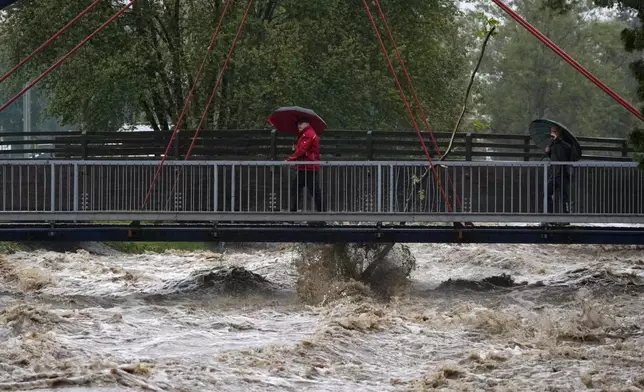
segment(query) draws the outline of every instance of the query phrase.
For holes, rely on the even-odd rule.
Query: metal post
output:
[[[549,164],[547,161],[544,165],[543,178],[544,194],[543,203],[544,201],[543,211],[544,215],[548,213],[547,205],[548,207],[548,197],[551,197],[548,193],[548,168]]]
[[[382,213],[382,165],[378,164],[377,172],[378,177],[377,182],[377,209],[378,213]]]
[[[213,196],[213,210],[214,212],[218,212],[218,166],[217,164],[213,164],[214,174]]]
[[[50,207],[50,211],[53,212],[55,211],[55,194],[56,190],[55,183],[55,164],[51,162],[50,167],[50,201],[51,205]]]
[[[231,205],[230,203],[231,212],[234,212],[235,204],[235,164],[231,165]]]
[[[79,194],[79,183],[78,185],[79,177],[78,164],[74,163],[73,183],[73,198],[74,196],[73,205],[73,211],[77,212],[78,210]]]
[[[389,164],[389,213],[393,213],[394,211],[394,166]]]

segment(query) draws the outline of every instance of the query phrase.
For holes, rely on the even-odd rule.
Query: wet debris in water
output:
[[[213,290],[222,294],[233,294],[237,295],[255,293],[270,292],[275,289],[274,285],[269,281],[260,275],[247,270],[242,267],[217,267],[210,269],[193,271],[187,278],[177,281],[167,283],[163,290],[172,293],[206,291]]]
[[[452,289],[467,289],[481,291],[489,291],[528,285],[525,283],[515,283],[514,278],[510,275],[504,273],[500,275],[488,277],[478,281],[475,281],[463,279],[449,279],[438,286],[437,290]]]

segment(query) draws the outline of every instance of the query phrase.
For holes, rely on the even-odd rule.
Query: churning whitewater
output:
[[[417,266],[411,275],[411,283],[385,302],[360,284],[337,283],[333,294],[306,304],[297,289],[305,278],[298,272],[296,246],[278,245],[207,252],[174,252],[131,255],[109,250],[67,252],[37,251],[0,255],[0,390],[26,390],[49,391],[63,387],[72,391],[379,391],[644,391],[644,250],[630,247],[499,245],[410,245]]]

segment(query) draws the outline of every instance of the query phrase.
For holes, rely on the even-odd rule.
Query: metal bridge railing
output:
[[[436,167],[438,179],[426,162],[320,162],[320,174],[307,171],[299,174],[302,187],[292,187],[298,176],[294,166],[302,164],[287,162],[197,161],[165,162],[149,202],[142,205],[159,162],[136,161],[0,161],[0,221],[180,220],[201,221],[289,221],[309,220],[326,221],[445,221],[644,223],[644,173],[631,162],[577,162],[556,165],[550,162],[479,162],[447,161]],[[311,191],[316,180],[319,185],[320,199],[317,206]],[[548,184],[556,185],[550,190],[556,195],[549,204]]]

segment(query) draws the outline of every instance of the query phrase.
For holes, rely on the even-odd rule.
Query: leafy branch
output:
[[[485,53],[485,50],[490,39],[494,35],[496,35],[496,28],[499,23],[496,19],[492,18],[487,19],[483,13],[479,14],[486,20],[481,30],[476,33],[477,36],[485,36],[476,65],[471,75],[469,83],[465,93],[462,110],[453,130],[447,150],[439,160],[439,161],[443,161],[451,151],[455,137],[467,109],[467,105],[471,91],[471,89]]]
[[[464,96],[462,109],[451,135],[450,141],[447,150],[438,161],[443,161],[451,151],[455,137],[467,109],[467,105],[475,79],[485,53],[485,50],[491,37],[497,34],[496,29],[500,22],[493,18],[487,18],[484,13],[479,13],[479,17],[483,22],[480,30],[476,32],[476,37],[484,37],[480,53],[478,57],[476,66],[471,75],[469,83]],[[405,202],[404,212],[408,212],[410,202],[417,186],[421,185],[428,175],[432,167],[428,167],[420,177],[413,175],[411,179],[411,191]],[[425,197],[424,187],[418,191],[419,200],[423,201]],[[477,130],[486,125],[477,120],[474,125]]]

